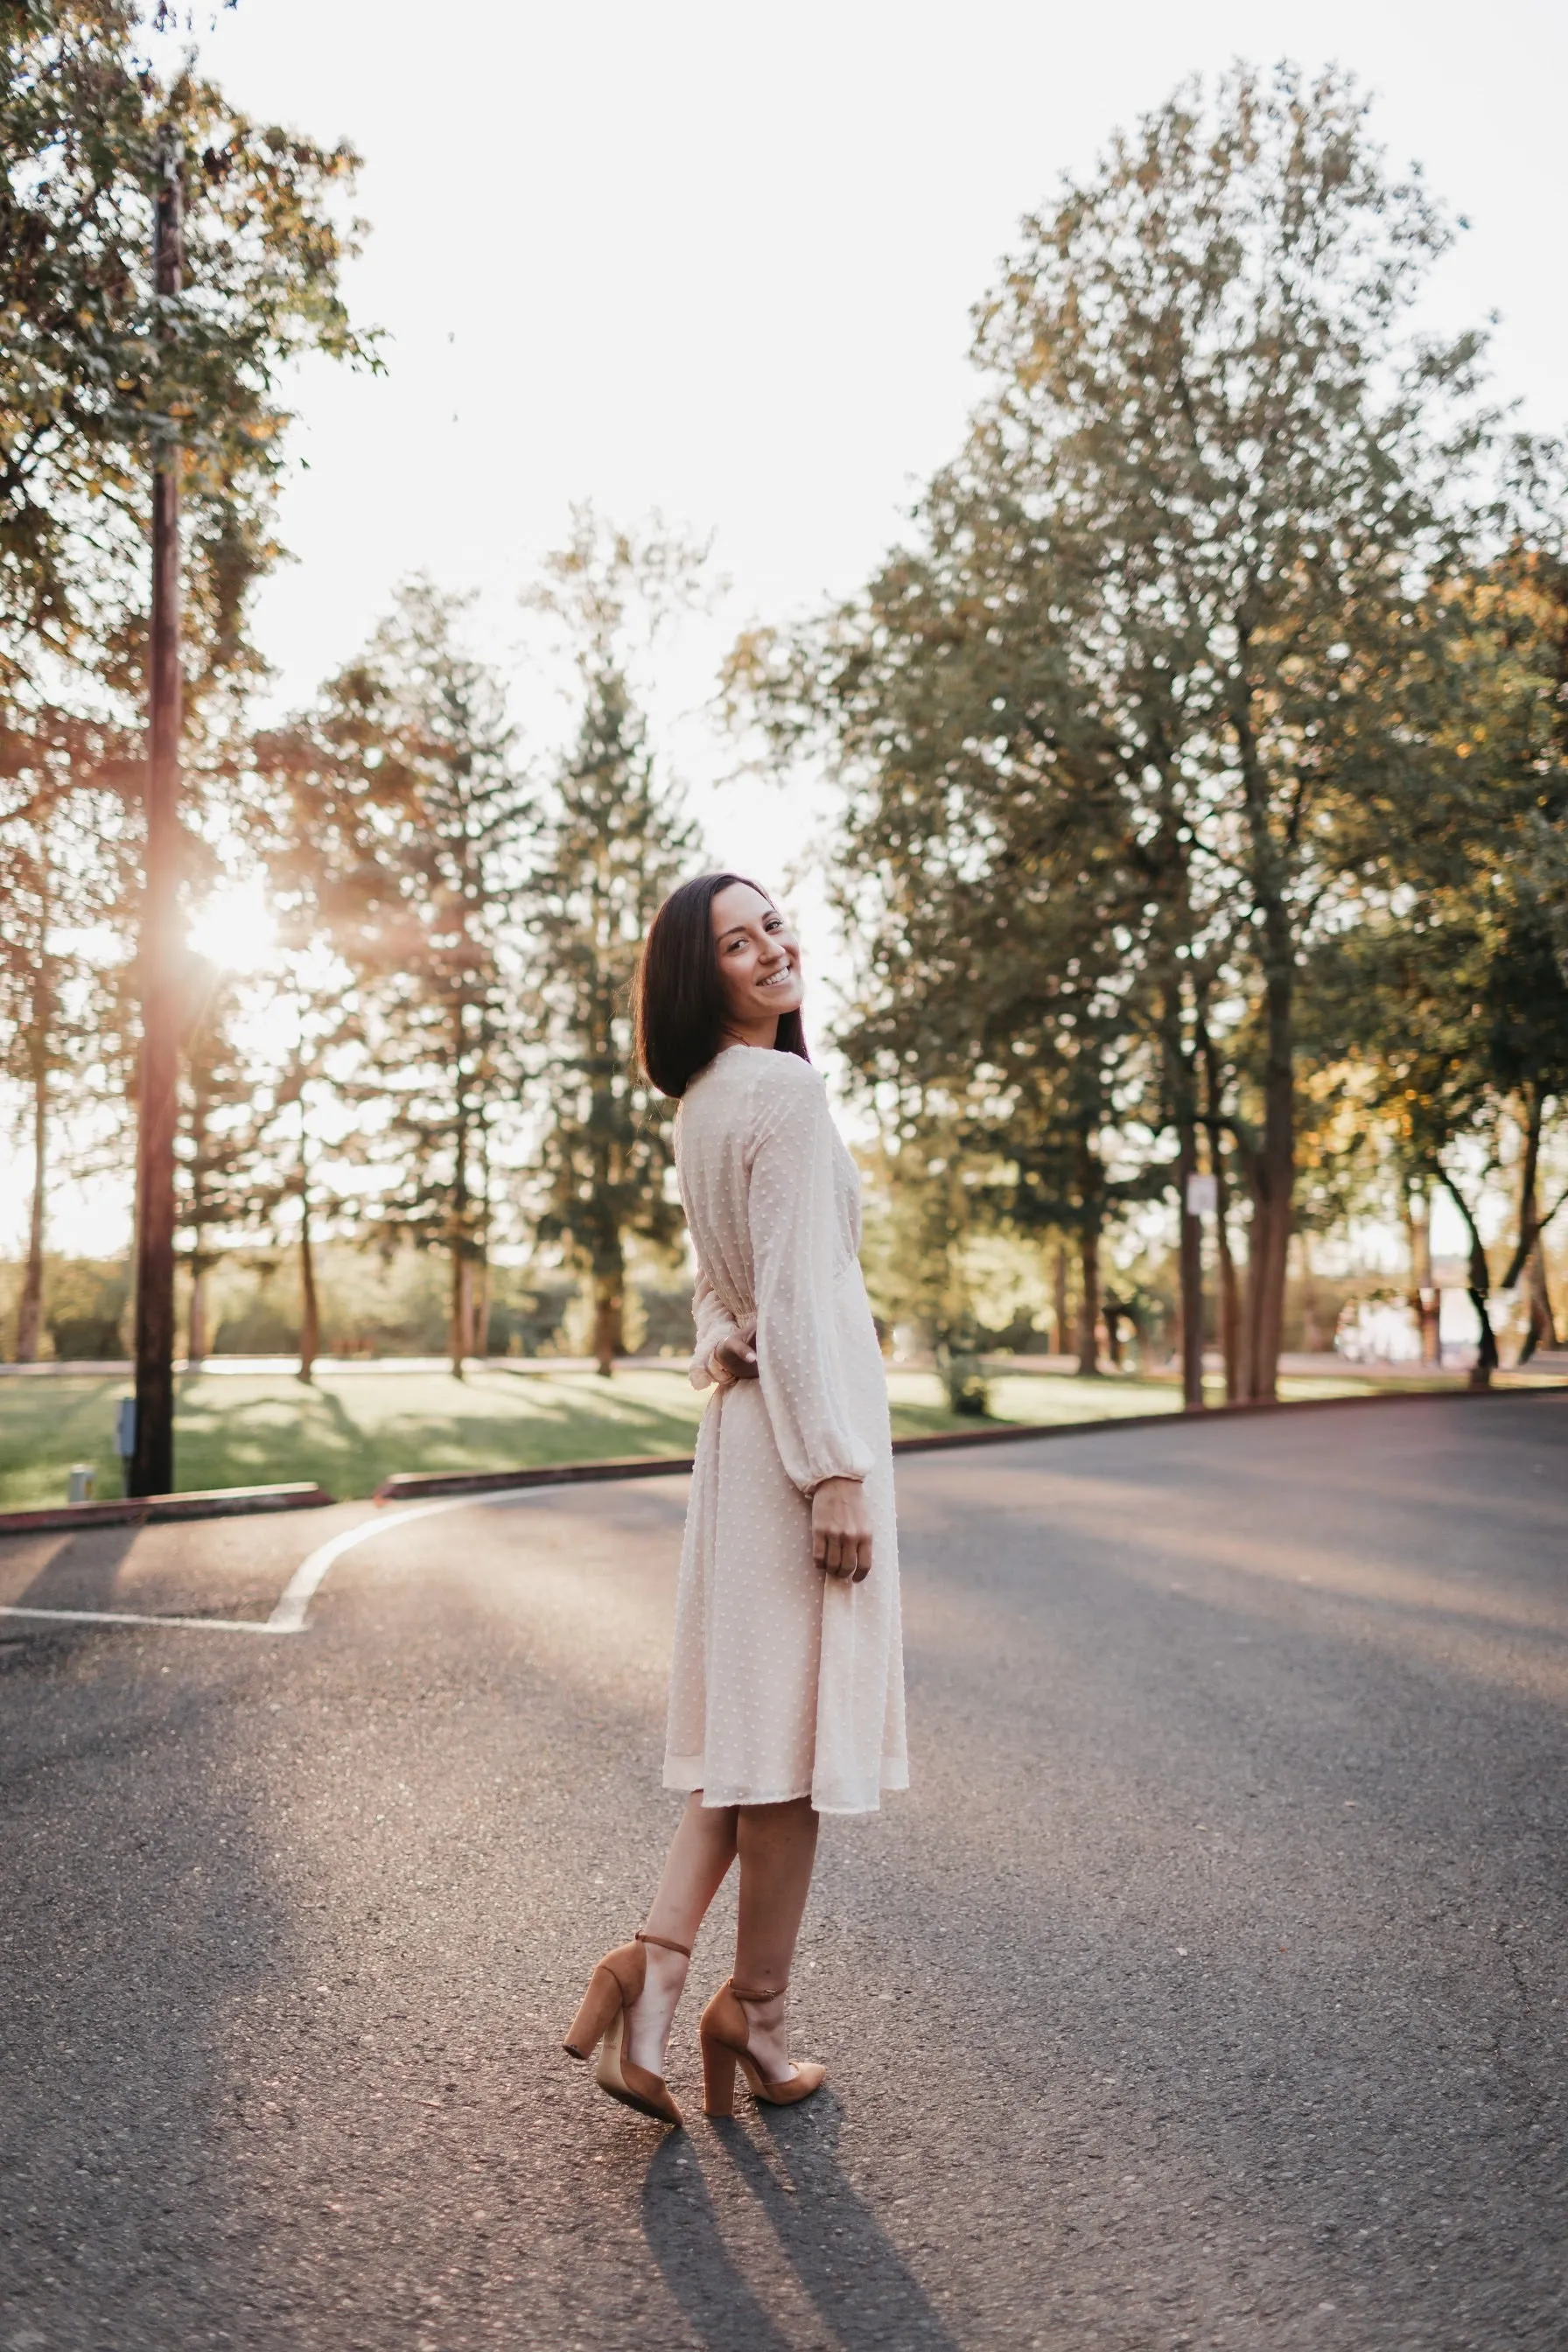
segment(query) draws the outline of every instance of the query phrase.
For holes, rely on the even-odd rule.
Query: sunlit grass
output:
[[[533,1466],[619,1455],[685,1454],[690,1451],[704,1402],[675,1366],[619,1371],[610,1381],[581,1370],[545,1374],[477,1368],[461,1383],[437,1371],[327,1370],[311,1390],[283,1374],[188,1374],[179,1381],[175,1481],[182,1490],[313,1479],[340,1498],[364,1496],[393,1472]],[[92,1463],[100,1497],[120,1494],[120,1466],[111,1448],[115,1404],[127,1391],[124,1380],[62,1375],[0,1380],[0,1507],[27,1507],[64,1501],[70,1465]],[[994,1379],[990,1392],[992,1422],[1048,1425],[1177,1411],[1180,1395],[1170,1382],[1014,1374]],[[935,1374],[894,1367],[889,1381],[895,1433],[909,1436],[975,1426],[951,1414]],[[1288,1396],[1363,1393],[1372,1384],[1350,1376],[1282,1383]],[[1210,1401],[1221,1402],[1219,1384],[1209,1383]]]

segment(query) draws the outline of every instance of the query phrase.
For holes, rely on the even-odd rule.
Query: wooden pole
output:
[[[179,451],[167,440],[155,451],[153,478],[145,865],[140,950],[142,1025],[135,1340],[135,1436],[127,1492],[139,1496],[170,1491],[174,1486],[174,1168],[178,1074],[179,816],[181,716]],[[181,171],[177,137],[166,125],[160,141],[153,247],[155,292],[162,301],[180,293],[182,268]]]

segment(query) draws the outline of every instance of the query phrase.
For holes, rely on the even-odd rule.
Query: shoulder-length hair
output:
[[[718,871],[681,884],[662,904],[651,925],[639,963],[635,995],[637,1046],[642,1066],[651,1083],[664,1095],[679,1098],[719,1052],[722,1040],[726,1006],[711,924],[711,907],[716,895],[732,884],[743,883],[773,905],[770,894],[742,875]],[[780,1015],[774,1047],[809,1060],[800,1013],[797,1008]]]

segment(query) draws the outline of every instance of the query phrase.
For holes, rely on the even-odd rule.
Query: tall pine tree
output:
[[[537,1228],[541,1240],[557,1242],[591,1286],[594,1354],[605,1376],[624,1349],[627,1240],[635,1234],[667,1246],[679,1231],[669,1123],[634,1066],[630,991],[641,943],[662,898],[699,860],[700,839],[674,797],[658,784],[643,718],[628,678],[626,638],[640,625],[651,631],[689,595],[702,558],[661,530],[638,542],[605,529],[585,512],[533,602],[565,622],[573,634],[581,696],[580,731],[558,770],[542,857],[530,879],[529,908],[537,982],[531,1034],[534,1080],[545,1115],[538,1164],[543,1197]]]

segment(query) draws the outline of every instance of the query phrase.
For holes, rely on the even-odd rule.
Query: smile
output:
[[[791,967],[786,964],[777,971],[757,982],[756,985],[760,988],[767,988],[779,985],[789,981],[793,976]]]

